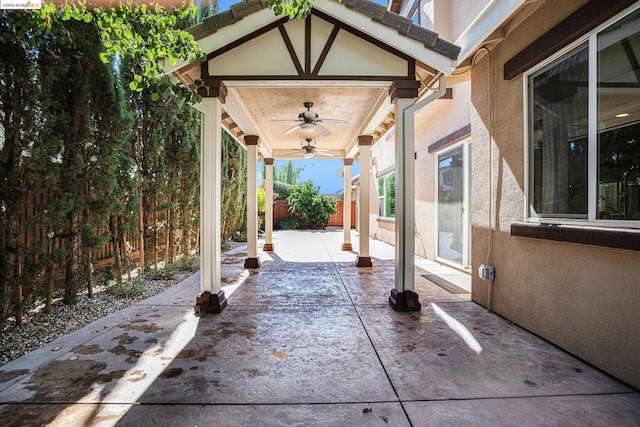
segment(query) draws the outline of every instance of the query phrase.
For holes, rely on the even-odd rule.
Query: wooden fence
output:
[[[19,260],[20,270],[31,269],[42,261],[42,257],[64,249],[65,239],[55,235],[54,229],[44,225],[44,215],[43,208],[48,198],[54,196],[41,192],[34,192],[27,202],[23,204],[18,219],[17,227],[20,231],[18,239],[23,254]],[[168,259],[169,251],[169,228],[168,223],[170,213],[168,209],[155,212],[151,215],[151,224],[146,224],[146,238],[156,242],[152,250],[145,253],[145,259],[147,263],[156,264],[160,261]],[[115,247],[111,242],[106,242],[98,248],[92,251],[92,265],[98,271],[114,263]],[[131,263],[138,263],[140,256],[138,232],[133,235],[125,233],[121,250],[123,262],[126,258]],[[64,259],[54,265],[56,287],[63,285],[65,273]],[[182,230],[176,229],[173,236],[175,255],[183,252],[182,244],[183,240]],[[103,235],[108,231],[109,223],[97,225],[95,231],[97,235]],[[193,230],[189,240],[190,246],[198,245],[198,230]],[[46,281],[45,265],[40,273],[31,271],[34,276]],[[27,291],[33,284],[25,287]]]
[[[281,221],[286,219],[296,217],[288,209],[288,204],[286,200],[277,200],[274,202],[273,219],[274,224],[277,224]],[[329,226],[343,226],[343,201],[339,200],[337,204],[338,213],[330,215]],[[352,229],[356,224],[356,201],[351,201],[351,223]]]

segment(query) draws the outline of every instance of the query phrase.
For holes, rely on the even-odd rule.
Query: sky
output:
[[[306,160],[294,160],[294,168],[304,167],[300,174],[299,184],[311,180],[318,189],[320,194],[335,194],[343,190],[343,177],[337,175],[337,170],[343,167],[343,159],[310,159]],[[352,177],[358,175],[360,170],[359,161],[354,161],[352,168]],[[276,160],[274,165],[279,168],[290,160]],[[258,163],[258,181],[261,182],[262,162]]]

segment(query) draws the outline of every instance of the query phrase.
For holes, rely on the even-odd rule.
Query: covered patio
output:
[[[180,63],[166,66],[166,71],[176,81],[197,89],[204,101],[193,106],[203,113],[201,169],[201,284],[195,311],[221,312],[228,303],[220,282],[220,200],[221,186],[220,151],[221,129],[225,129],[247,149],[247,225],[248,248],[244,266],[251,269],[260,268],[261,261],[258,255],[256,166],[259,159],[264,159],[266,171],[265,251],[274,250],[272,210],[274,159],[312,157],[320,154],[343,160],[345,204],[350,203],[351,167],[355,159],[360,162],[359,197],[359,236],[356,267],[372,267],[369,239],[372,183],[372,170],[371,146],[393,128],[395,147],[395,222],[396,236],[394,274],[382,292],[396,311],[418,311],[421,307],[413,277],[415,194],[413,117],[416,111],[446,93],[446,78],[454,68],[459,48],[426,29],[376,3],[363,0],[316,0],[308,18],[296,20],[276,16],[259,1],[235,4],[230,10],[210,17],[189,30],[207,54],[206,60],[199,64]],[[353,247],[348,226],[338,247],[349,252]],[[344,224],[350,224],[349,210],[345,210]]]
[[[640,394],[614,379],[470,301],[468,293],[451,293],[423,277],[437,271],[455,283],[454,271],[416,258],[415,289],[429,301],[419,313],[396,312],[389,306],[382,291],[393,275],[393,247],[376,241],[371,244],[373,268],[353,268],[355,254],[337,249],[342,237],[341,231],[294,232],[278,231],[274,233],[275,252],[258,254],[264,261],[259,269],[245,270],[246,246],[222,256],[222,281],[230,302],[228,309],[218,315],[193,315],[192,296],[200,287],[199,274],[158,295],[105,318],[0,368],[0,416],[4,426],[25,425],[173,425],[351,426],[370,425],[568,425],[635,426],[640,420]]]

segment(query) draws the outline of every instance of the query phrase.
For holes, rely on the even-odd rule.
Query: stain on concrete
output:
[[[180,375],[184,372],[182,368],[178,367],[173,367],[175,368],[171,368],[167,369],[161,373],[159,377],[165,379],[174,378]]]
[[[250,378],[252,378],[260,375],[260,373],[259,369],[255,368],[244,368],[243,371],[247,373]]]
[[[135,382],[137,382],[143,380],[148,375],[142,370],[138,369],[129,373],[130,381]]]
[[[35,371],[25,384],[25,388],[34,392],[33,396],[26,401],[61,401],[66,402],[79,400],[91,391],[94,384],[105,384],[125,376],[126,370],[102,372],[107,366],[106,362],[93,360],[56,360]]]
[[[157,344],[159,339],[151,337],[153,338],[149,338],[144,341],[147,344]]]
[[[138,337],[132,336],[127,333],[124,333],[114,338],[113,340],[117,340],[119,345],[123,345],[130,344],[138,340]]]
[[[20,370],[16,370],[4,371],[0,372],[0,383],[2,383],[10,381],[16,378],[29,373],[31,371],[28,369],[22,369]]]
[[[77,347],[73,350],[75,353],[87,355],[88,354],[96,354],[100,353],[104,351],[99,345],[93,344],[91,345],[81,345]]]
[[[116,355],[120,355],[124,354],[128,356],[125,360],[127,363],[132,364],[136,362],[142,354],[142,353],[136,350],[127,348],[123,345],[119,345],[107,350],[111,353]]]
[[[522,381],[529,386],[533,388],[539,388],[539,385],[534,381],[532,381],[527,379]]]
[[[151,351],[148,350],[143,352],[142,355],[145,356],[150,357],[154,357],[159,355],[162,353],[163,349],[159,348]]]
[[[198,349],[183,349],[175,358],[191,358],[196,360],[200,362],[204,362],[210,357],[216,357],[217,353],[214,348],[208,347]]]
[[[290,356],[283,352],[279,351],[275,349],[269,349],[268,352],[274,357],[280,360],[282,360]]]
[[[145,333],[154,333],[160,331],[161,329],[156,323],[146,324],[138,324],[131,322],[119,325],[118,327],[125,330],[133,330]]]
[[[47,405],[43,404],[39,405],[28,405],[28,407],[22,404],[11,404],[6,406],[4,410],[0,410],[0,417],[3,425],[14,426],[45,426],[55,419],[58,413],[54,411],[51,411],[51,405]]]
[[[131,323],[144,323],[148,322],[148,320],[143,318],[138,318],[140,319],[134,319],[129,322]]]

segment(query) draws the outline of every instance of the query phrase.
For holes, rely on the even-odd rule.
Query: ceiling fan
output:
[[[300,128],[304,133],[317,131],[321,136],[327,136],[332,133],[322,124],[330,124],[340,126],[348,126],[350,122],[336,119],[321,119],[316,112],[310,110],[314,103],[308,101],[303,103],[303,104],[307,111],[300,112],[297,120],[286,120],[284,121],[297,122],[299,123],[285,131],[283,135],[288,135]]]
[[[333,157],[333,154],[329,150],[317,148],[313,142],[313,138],[306,138],[306,145],[302,145],[302,157],[305,159],[310,159],[317,155],[327,157]],[[301,153],[297,150],[286,154],[292,155]]]

